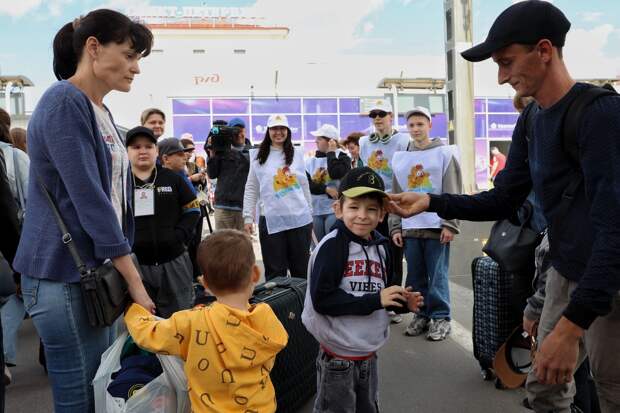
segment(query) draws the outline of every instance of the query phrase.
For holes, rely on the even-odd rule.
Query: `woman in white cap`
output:
[[[313,230],[318,242],[329,232],[336,219],[332,206],[333,202],[338,199],[338,191],[339,181],[351,168],[351,160],[348,155],[339,149],[337,142],[339,135],[337,128],[330,124],[323,124],[317,131],[309,132],[316,137],[317,150],[314,156],[306,159],[306,171],[312,196],[313,222]]]
[[[251,234],[254,230],[254,221],[257,204],[260,205],[259,236],[267,280],[279,276],[287,276],[287,269],[293,277],[306,277],[311,235],[312,219],[311,196],[304,166],[303,153],[292,146],[292,134],[285,115],[271,115],[268,120],[266,135],[259,148],[250,152],[250,168],[245,188],[243,206],[243,216],[246,231]]]

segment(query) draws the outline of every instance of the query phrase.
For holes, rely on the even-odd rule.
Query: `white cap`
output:
[[[430,111],[425,107],[419,106],[417,106],[410,110],[405,114],[405,120],[407,121],[412,115],[417,114],[422,115],[426,117],[431,121],[432,121],[432,117]]]
[[[318,130],[310,132],[310,134],[316,137],[324,137],[332,139],[338,139],[339,137],[339,133],[338,129],[334,126],[330,124],[323,124]]]
[[[370,109],[369,108],[369,112],[376,111],[383,111],[388,113],[392,113],[393,109],[391,104],[388,100],[384,99],[376,99],[378,100],[374,101]]]
[[[191,141],[194,142],[193,137],[194,136],[190,133],[183,133],[180,138],[181,139],[186,139]]]
[[[274,114],[276,115],[272,115],[268,118],[267,127],[269,128],[271,127],[282,126],[286,127],[290,129],[289,126],[288,121],[286,116],[281,114]]]

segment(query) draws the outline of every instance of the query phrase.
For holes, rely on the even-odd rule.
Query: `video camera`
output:
[[[230,150],[233,140],[234,135],[233,132],[233,128],[226,126],[226,121],[215,121],[213,126],[210,131],[208,136],[208,140],[210,139],[211,143],[209,149],[212,149],[217,152],[222,152]]]

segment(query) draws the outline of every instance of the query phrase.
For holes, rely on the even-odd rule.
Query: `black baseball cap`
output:
[[[493,368],[497,376],[506,387],[512,389],[520,387],[525,381],[529,372],[532,368],[532,351],[533,343],[530,336],[524,332],[522,326],[518,326],[510,335],[497,351],[493,361]]]
[[[173,137],[171,138],[167,138],[159,141],[158,146],[160,156],[167,155],[172,155],[176,153],[190,151],[195,148],[184,148],[182,144],[179,139]]]
[[[548,39],[555,47],[564,47],[566,35],[570,28],[571,24],[562,11],[549,2],[540,0],[527,0],[515,4],[509,7],[498,16],[491,27],[485,41],[461,53],[462,57],[468,61],[477,62],[488,59],[495,52],[512,44],[522,44],[533,45],[542,39]]]
[[[131,141],[137,137],[143,136],[147,138],[153,142],[153,143],[157,144],[157,140],[153,133],[154,132],[150,129],[142,126],[138,126],[131,129],[126,133],[125,138],[125,143],[127,147],[130,145]]]
[[[389,196],[385,192],[385,188],[383,180],[375,171],[368,167],[360,167],[353,169],[342,178],[339,188],[339,193],[349,198],[353,198],[370,193],[376,192],[385,197]]]

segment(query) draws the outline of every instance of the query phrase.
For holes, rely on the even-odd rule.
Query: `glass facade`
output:
[[[208,135],[212,122],[219,119],[228,120],[240,116],[246,123],[246,136],[255,144],[263,141],[266,131],[266,125],[269,115],[278,113],[287,115],[295,142],[301,144],[309,151],[315,148],[315,138],[309,132],[316,130],[326,123],[332,124],[338,128],[342,138],[353,132],[371,132],[371,121],[365,114],[361,114],[360,97],[316,97],[250,98],[217,98],[172,99],[173,121],[172,129],[175,136],[180,136],[184,133],[191,133],[200,148]],[[403,95],[399,108],[402,114],[414,106],[424,104],[440,110],[440,113],[434,113],[432,137],[447,138],[447,116],[444,112],[443,95],[432,95],[420,97],[416,95]],[[401,114],[399,123],[404,131],[405,122]]]
[[[294,142],[303,147],[305,152],[311,152],[316,148],[315,139],[310,133],[326,123],[332,124],[338,128],[342,139],[352,132],[369,133],[372,129],[371,120],[362,112],[361,97],[284,97],[280,98],[246,97],[206,97],[187,99],[172,99],[173,121],[172,129],[175,136],[180,136],[184,133],[192,133],[197,146],[201,149],[210,129],[212,122],[218,119],[229,120],[235,117],[242,118],[246,124],[246,135],[254,144],[259,143],[264,139],[268,117],[272,114],[279,113],[287,115],[292,132]],[[506,153],[518,115],[512,104],[512,99],[479,97],[474,100],[474,115],[476,180],[480,188],[488,187],[489,148],[492,143]],[[406,131],[404,113],[413,107],[418,105],[430,107],[433,117],[431,136],[446,139],[448,135],[448,120],[445,95],[425,94],[408,95],[404,94],[398,96],[399,120],[401,131]]]

